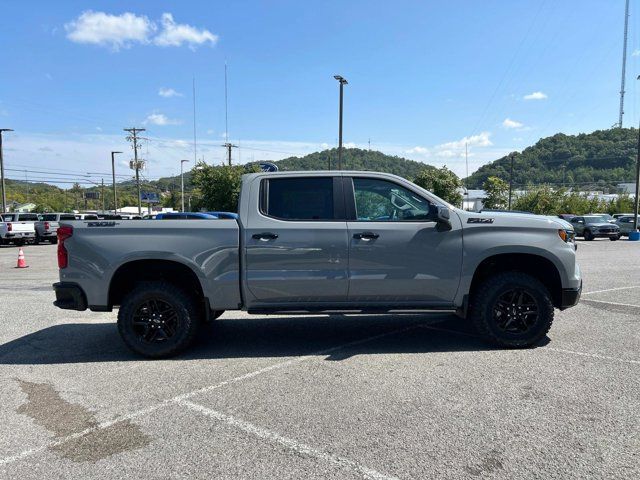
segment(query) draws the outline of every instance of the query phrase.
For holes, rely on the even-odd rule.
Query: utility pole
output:
[[[227,157],[228,165],[230,166],[232,165],[231,152],[232,148],[238,148],[238,146],[233,144],[229,142],[227,142],[221,146],[225,147],[227,150]]]
[[[113,151],[111,152],[112,174],[113,197],[114,203],[114,214],[118,215],[117,214],[118,205],[117,202],[117,192],[116,188],[115,169],[115,162],[114,155],[117,154],[123,153],[124,152],[117,151]]]
[[[189,160],[181,160],[181,211],[185,213],[184,196],[184,179],[183,166],[185,162],[189,162]]]
[[[343,88],[345,84],[348,84],[348,81],[340,75],[334,75],[334,79],[336,79],[339,83],[339,135],[338,158],[338,170],[342,170],[342,165],[343,133]]]
[[[628,35],[629,4],[629,0],[626,0],[625,5],[625,13],[624,32],[623,47],[622,68],[621,85],[620,96],[619,117],[618,128],[622,128],[623,126],[624,103],[625,87],[626,65]]]
[[[511,162],[510,169],[509,191],[508,202],[508,210],[511,210],[512,202],[512,196],[513,180],[513,176],[514,162],[515,152],[512,152],[510,155]]]
[[[104,185],[104,180],[102,177],[101,182],[101,188],[102,206],[102,213],[106,212],[105,211],[105,204]]]
[[[139,171],[144,161],[138,161],[138,157],[137,152],[139,147],[137,142],[138,138],[137,133],[147,130],[143,128],[139,128],[131,127],[133,128],[123,129],[131,134],[127,138],[128,141],[132,141],[133,144],[132,147],[134,151],[134,162],[131,166],[131,168],[135,169],[136,177],[138,212],[140,216],[142,215],[141,198],[140,184],[139,175]]]
[[[0,174],[1,178],[2,198],[2,209],[0,213],[4,213],[7,211],[6,192],[4,172],[3,154],[2,137],[3,132],[10,132],[14,130],[10,129],[3,128],[5,129],[0,129]]]

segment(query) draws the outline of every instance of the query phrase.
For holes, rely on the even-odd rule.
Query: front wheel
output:
[[[537,279],[527,274],[519,272],[504,272],[491,277],[484,281],[473,295],[470,306],[470,316],[479,332],[489,338],[492,342],[504,347],[521,348],[535,345],[546,335],[552,325],[554,314],[554,309],[550,294],[544,285]]]
[[[619,240],[621,236],[619,235],[615,236],[610,237],[611,242],[612,241],[616,241]]]
[[[164,282],[146,282],[140,284],[131,291],[123,300],[118,313],[118,327],[120,335],[127,346],[136,353],[151,358],[163,358],[175,355],[186,349],[194,340],[201,324],[201,309],[196,298],[179,289],[174,285]]]
[[[584,233],[584,239],[587,241],[591,241],[595,238],[594,237],[590,230],[585,230]]]

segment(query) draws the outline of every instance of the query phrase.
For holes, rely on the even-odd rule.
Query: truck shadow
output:
[[[477,335],[470,323],[451,315],[369,315],[351,316],[333,315],[312,317],[276,317],[260,316],[237,319],[219,319],[205,326],[198,342],[186,352],[172,360],[278,357],[292,357],[311,354],[326,355],[326,360],[337,361],[361,354],[372,354],[456,352],[490,350],[495,348]],[[146,360],[129,351],[121,341],[115,323],[71,323],[52,326],[0,345],[0,364],[17,365],[132,361]]]

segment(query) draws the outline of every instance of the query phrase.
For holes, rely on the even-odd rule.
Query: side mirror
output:
[[[444,206],[440,206],[432,204],[429,207],[429,219],[432,221],[436,221],[438,224],[445,225],[450,228],[451,227],[450,218],[450,212],[448,208]]]

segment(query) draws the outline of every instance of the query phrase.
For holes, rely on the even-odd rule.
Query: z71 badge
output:
[[[467,223],[487,223],[489,224],[494,222],[494,219],[492,218],[479,218],[475,217],[477,218],[469,218],[467,221]]]
[[[111,227],[116,225],[116,221],[92,221],[87,223],[88,228],[89,227]]]

